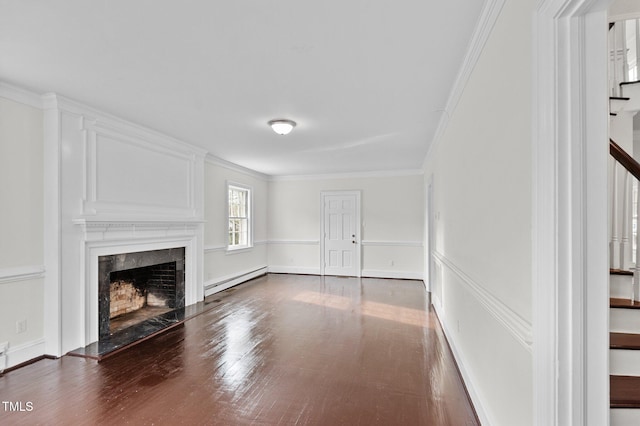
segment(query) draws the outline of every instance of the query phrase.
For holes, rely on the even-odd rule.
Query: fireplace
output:
[[[185,247],[167,249],[99,256],[98,261],[99,276],[98,281],[98,308],[99,340],[104,339],[119,331],[185,306]]]

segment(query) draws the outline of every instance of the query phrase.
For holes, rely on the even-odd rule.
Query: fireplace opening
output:
[[[170,311],[176,307],[176,261],[139,268],[110,272],[110,334],[127,327]]]
[[[153,319],[162,318],[164,314],[185,306],[184,263],[184,248],[178,248],[102,256],[99,257],[99,336],[101,340],[110,336],[117,332]]]

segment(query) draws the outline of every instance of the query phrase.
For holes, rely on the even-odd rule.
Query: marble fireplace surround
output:
[[[166,249],[140,252],[117,254],[99,257],[98,291],[99,295],[99,336],[100,340],[110,335],[110,320],[112,303],[111,296],[112,273],[132,270],[142,268],[147,268],[169,263],[173,263],[174,269],[170,275],[174,278],[171,283],[175,296],[170,299],[170,308],[174,309],[185,308],[184,262],[185,252],[184,247]]]
[[[156,264],[180,259],[179,263],[184,262],[184,284],[184,295],[181,299],[182,307],[195,303],[199,298],[196,276],[198,229],[198,224],[153,223],[119,224],[94,223],[89,225],[85,224],[86,229],[84,250],[86,282],[84,303],[84,346],[100,341],[100,272],[100,258],[104,256],[125,255],[143,252],[153,252],[151,260]],[[128,258],[133,261],[122,264],[122,269],[148,265],[140,263],[135,256]]]

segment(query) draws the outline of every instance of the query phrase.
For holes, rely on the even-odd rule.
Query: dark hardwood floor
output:
[[[0,400],[21,403],[25,411],[15,413],[0,406],[0,424],[126,424],[313,425],[474,425],[478,422],[437,319],[430,309],[422,282],[414,281],[283,275],[276,274],[263,277],[211,297],[222,301],[215,307],[176,328],[101,361],[67,356],[57,360],[46,359],[0,376]]]

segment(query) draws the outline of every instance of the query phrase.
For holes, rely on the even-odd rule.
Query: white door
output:
[[[323,215],[322,262],[324,275],[355,276],[360,276],[360,192],[334,192],[322,194]]]

